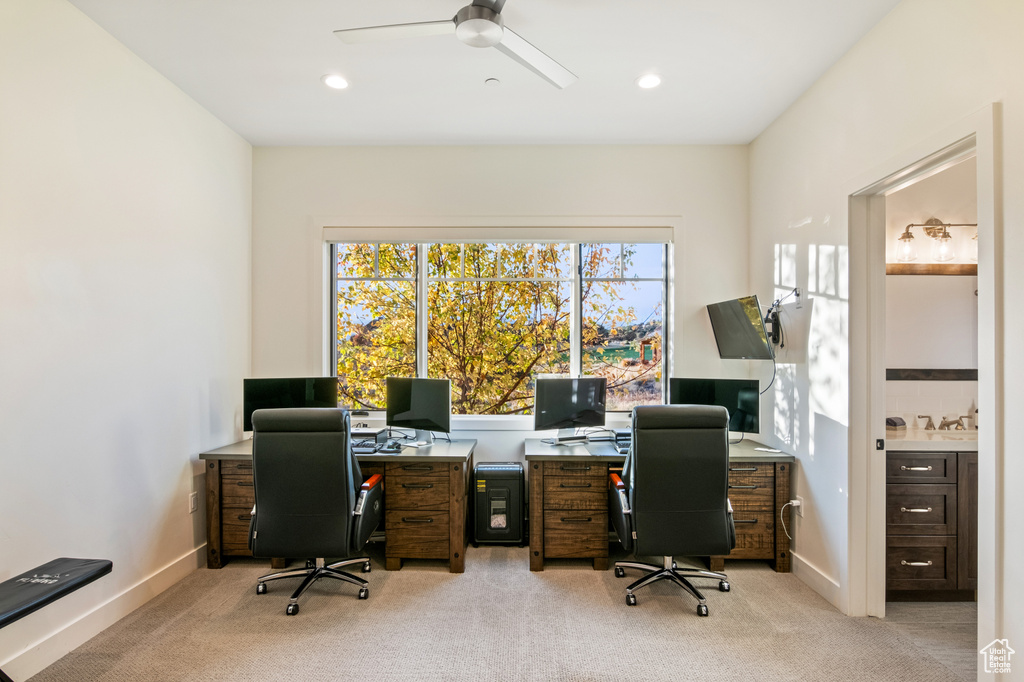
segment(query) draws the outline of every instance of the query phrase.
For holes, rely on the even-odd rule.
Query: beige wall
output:
[[[249,370],[249,239],[251,204],[251,147],[63,0],[4,0],[0,8],[0,382],[0,581],[60,556],[112,559],[114,573],[3,629],[0,639],[0,667],[23,680],[194,569],[205,537],[202,511],[189,515],[188,494],[203,487],[200,451],[227,443],[236,435],[242,379]]]
[[[1024,253],[1020,228],[1024,215],[1024,111],[1024,40],[1024,4],[1015,0],[905,0],[751,145],[751,272],[755,289],[772,284],[776,244],[794,244],[799,283],[809,289],[820,283],[821,269],[811,270],[809,251],[846,251],[850,239],[845,218],[851,183],[991,104],[997,102],[997,150],[1005,195],[997,197],[990,264],[996,285],[987,293],[1006,329],[979,330],[994,350],[998,377],[1024,376],[1024,362],[1018,352],[1001,353],[1003,340],[1022,338],[1024,321],[1003,308],[1003,295],[1010,306],[1024,283],[1024,270],[1002,266],[1004,254]],[[851,429],[864,429],[864,424],[850,424],[848,361],[851,331],[847,318],[852,305],[866,305],[867,290],[849,290],[851,275],[841,260],[837,290],[825,295],[833,314],[819,316],[816,301],[814,331],[817,346],[807,367],[795,372],[793,394],[775,396],[777,412],[794,415],[776,431],[778,440],[796,442],[800,457],[797,491],[813,499],[797,527],[795,559],[808,580],[839,601],[850,599],[850,576],[864,557],[847,555],[850,531],[859,532],[864,519],[849,514],[849,470],[870,455],[846,450]],[[996,404],[979,406],[994,417],[982,441],[982,485],[979,634],[985,644],[996,636],[1024,642],[1024,626],[1014,605],[1024,603],[1023,550],[1014,521],[1024,515],[1024,500],[1013,492],[1024,480],[1021,459],[1001,446],[1007,437],[1000,416],[1024,414],[1024,399],[1018,391],[996,392]]]

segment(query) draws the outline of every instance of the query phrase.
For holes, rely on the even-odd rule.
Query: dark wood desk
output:
[[[356,456],[365,477],[380,473],[384,478],[385,502],[385,553],[387,570],[399,570],[404,559],[447,559],[452,573],[464,572],[467,540],[467,502],[476,440],[454,440],[449,443],[441,440],[428,448],[406,447],[398,454],[376,453]],[[252,473],[252,440],[248,439],[198,455],[206,464],[207,562],[208,568],[221,568],[229,556],[251,556],[247,540],[250,512],[255,502]],[[274,559],[271,566],[283,567],[284,559]]]
[[[610,444],[558,446],[545,443],[540,439],[526,439],[524,447],[529,481],[530,570],[542,571],[545,558],[592,558],[594,570],[607,570],[609,536],[607,498],[609,468],[621,466],[625,459]],[[793,455],[759,451],[764,445],[746,439],[730,446],[729,497],[734,509],[737,538],[736,548],[728,555],[709,557],[711,570],[722,570],[725,559],[761,559],[771,561],[778,572],[790,572],[789,540],[779,523],[782,507],[790,500],[790,481]],[[787,512],[787,528],[792,525]]]

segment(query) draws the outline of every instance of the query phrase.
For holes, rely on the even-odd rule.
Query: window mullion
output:
[[[582,367],[582,280],[581,263],[581,244],[574,244],[570,251],[572,255],[571,267],[572,277],[571,296],[570,351],[570,375],[574,377],[581,375]]]
[[[416,298],[415,302],[416,312],[416,375],[420,377],[426,377],[428,365],[427,358],[427,343],[428,329],[427,306],[427,257],[428,244],[418,243],[416,250]]]

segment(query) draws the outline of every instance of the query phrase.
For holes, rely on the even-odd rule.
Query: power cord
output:
[[[792,537],[788,531],[785,521],[784,514],[786,507],[791,506],[795,508],[801,506],[801,501],[794,499],[789,501],[781,507],[780,512],[780,520],[784,531],[788,539],[792,541]]]

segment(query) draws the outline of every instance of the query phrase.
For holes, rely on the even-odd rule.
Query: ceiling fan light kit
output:
[[[461,8],[451,20],[388,25],[336,30],[335,35],[344,42],[350,44],[389,39],[453,33],[462,43],[475,47],[494,47],[562,90],[579,79],[576,75],[505,26],[501,13],[505,0],[476,0],[471,4]]]

